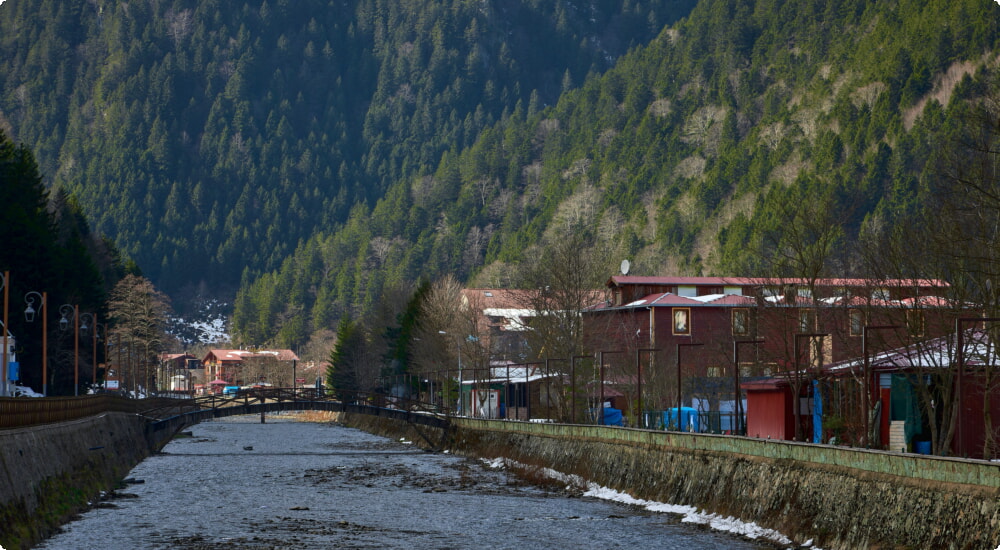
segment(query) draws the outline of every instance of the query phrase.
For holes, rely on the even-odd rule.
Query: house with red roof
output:
[[[747,433],[743,417],[745,406],[740,385],[784,372],[799,373],[782,379],[788,386],[787,397],[779,402],[782,409],[776,418],[793,414],[792,433],[782,432],[782,438],[805,438],[809,432],[810,372],[828,362],[859,358],[865,345],[884,349],[947,333],[954,320],[954,309],[944,297],[949,285],[941,281],[912,279],[882,280],[832,278],[820,279],[721,277],[650,277],[616,276],[608,279],[609,299],[584,310],[584,330],[590,349],[604,352],[606,377],[615,372],[641,380],[644,413],[664,411],[677,406],[694,407],[707,417],[700,425],[707,431]],[[632,397],[637,404],[638,387]]]
[[[275,350],[263,350],[214,349],[209,351],[201,361],[207,383],[215,391],[221,391],[223,386],[241,386],[265,383],[291,387],[293,372],[299,358],[293,351],[285,349]],[[261,380],[262,376],[269,379]],[[266,372],[270,376],[263,376]]]

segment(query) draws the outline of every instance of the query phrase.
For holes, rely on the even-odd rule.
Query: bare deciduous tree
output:
[[[152,372],[158,356],[167,339],[164,328],[170,310],[169,299],[146,278],[130,274],[121,280],[110,293],[108,307],[113,325],[113,336],[120,345],[119,355],[125,364],[118,364],[119,376],[124,382],[123,387],[131,387],[133,393],[138,394],[147,392],[153,388]]]

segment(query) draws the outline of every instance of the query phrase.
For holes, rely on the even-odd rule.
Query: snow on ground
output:
[[[11,391],[13,396],[18,397],[43,397],[43,394],[37,392],[31,388],[26,386],[14,386]],[[0,0],[1,4],[3,0]]]
[[[793,540],[774,530],[764,528],[754,523],[742,521],[736,518],[701,512],[690,506],[669,504],[635,498],[630,495],[585,480],[576,475],[566,474],[545,467],[542,472],[548,477],[565,483],[570,487],[584,488],[584,495],[601,499],[644,508],[652,512],[673,514],[682,516],[682,522],[708,526],[714,530],[746,537],[754,540],[763,539],[787,546],[794,546]],[[521,466],[517,462],[503,458],[482,459],[490,467],[496,469]],[[806,542],[803,546],[812,548],[812,540]]]

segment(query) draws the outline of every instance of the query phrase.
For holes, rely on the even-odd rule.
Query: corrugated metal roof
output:
[[[805,278],[742,277],[697,277],[665,276],[647,277],[615,275],[608,280],[607,286],[638,285],[666,285],[737,286],[784,285],[796,285],[805,286],[812,283],[821,287],[887,288],[911,288],[915,287],[928,288],[946,288],[950,286],[947,282],[936,279],[874,279],[852,278],[827,278],[817,279],[813,282]]]

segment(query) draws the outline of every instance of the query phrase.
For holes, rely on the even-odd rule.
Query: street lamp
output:
[[[733,434],[737,436],[746,430],[741,429],[742,415],[742,393],[740,387],[740,365],[739,350],[741,345],[747,344],[751,344],[755,346],[764,342],[766,340],[762,339],[742,340],[735,340],[733,345],[734,355],[734,411]]]
[[[862,331],[862,348],[863,360],[864,382],[863,386],[864,390],[863,402],[864,438],[863,440],[866,447],[870,447],[870,425],[869,412],[871,408],[871,383],[870,360],[867,349],[868,331],[873,330],[894,329],[901,328],[897,325],[864,325]]]
[[[28,291],[25,296],[26,308],[24,313],[26,322],[33,323],[35,316],[35,311],[33,307],[36,297],[40,302],[42,321],[42,376],[43,388],[42,395],[47,398],[47,312],[47,292]]]
[[[92,336],[92,384],[96,386],[97,380],[97,347],[98,325],[96,314],[88,313],[83,313],[81,316],[81,321],[80,332],[84,335],[86,335],[89,329],[87,323],[87,319],[89,319],[94,328]]]
[[[461,360],[462,356],[461,341],[457,335],[455,337],[458,368],[458,414],[464,414],[465,410],[464,403],[462,369],[462,362]],[[439,329],[438,333],[442,335],[448,335],[448,332]],[[471,339],[473,337],[470,336],[467,338]]]
[[[682,394],[682,382],[681,359],[681,351],[682,347],[700,346],[704,344],[701,343],[687,343],[676,343],[677,359],[677,431],[682,431],[681,420]]]

